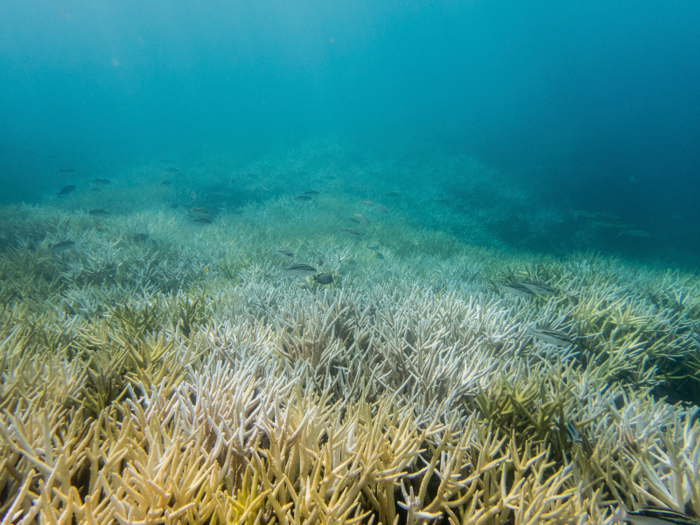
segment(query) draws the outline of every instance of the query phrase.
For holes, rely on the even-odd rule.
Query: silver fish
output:
[[[76,242],[69,240],[64,240],[50,245],[48,249],[52,252],[57,253],[65,251],[75,246]]]
[[[575,344],[575,339],[565,333],[551,330],[528,328],[524,334],[533,336],[545,342],[546,343],[561,347],[567,347]]]
[[[294,254],[288,250],[284,249],[280,249],[273,252],[273,255],[281,258],[289,260],[294,258]]]
[[[526,287],[531,291],[536,294],[547,295],[556,295],[556,290],[543,281],[530,280],[526,280],[519,283],[519,284]]]
[[[355,230],[351,228],[340,228],[340,232],[345,235],[349,237],[356,238],[360,238],[360,233],[359,233]]]
[[[636,511],[628,511],[622,504],[615,513],[613,517],[613,522],[627,522],[636,525],[700,525],[700,521],[688,515],[668,509],[662,508],[647,508]]]
[[[313,200],[311,196],[306,194],[301,194],[294,197],[293,198],[294,200],[303,201],[309,201]]]
[[[285,274],[292,276],[299,277],[306,277],[315,274],[317,270],[313,267],[309,265],[305,264],[293,264],[283,270]]]
[[[534,293],[528,288],[520,284],[516,283],[501,283],[501,288],[502,288],[510,293],[521,296],[530,297],[534,296]]]

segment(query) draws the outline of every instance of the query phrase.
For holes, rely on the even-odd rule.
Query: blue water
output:
[[[124,167],[185,152],[195,157],[205,151],[235,149],[255,157],[283,143],[295,147],[314,139],[332,136],[347,141],[358,153],[344,164],[362,163],[364,151],[437,151],[446,156],[473,155],[530,195],[523,212],[553,207],[569,218],[574,209],[613,213],[651,235],[643,239],[600,230],[589,248],[635,257],[694,265],[700,260],[698,195],[700,182],[700,2],[599,1],[575,2],[519,1],[222,1],[69,1],[4,0],[0,4],[0,178],[3,202],[39,202],[74,180],[56,170],[66,167],[78,169],[73,179],[110,176]],[[419,188],[431,170],[420,170],[404,184]],[[579,227],[575,214],[558,234],[564,239]],[[478,204],[462,197],[451,203],[452,212]],[[558,239],[531,248],[557,251]],[[518,229],[502,240],[517,245]],[[420,166],[419,152],[411,160]]]

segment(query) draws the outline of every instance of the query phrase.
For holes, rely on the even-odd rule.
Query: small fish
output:
[[[213,224],[213,223],[210,219],[203,217],[195,217],[197,218],[192,218],[191,217],[190,222],[197,225],[204,226]]]
[[[380,204],[376,204],[374,208],[374,210],[380,213],[384,214],[388,214],[389,212],[389,210],[384,206]]]
[[[285,274],[292,276],[299,277],[306,277],[315,274],[317,270],[313,267],[309,265],[305,264],[293,264],[283,270]]]
[[[110,212],[107,211],[103,209],[92,209],[88,211],[88,214],[92,216],[101,216],[110,215]]]
[[[379,244],[374,244],[376,245],[370,245],[369,244],[368,249],[375,251],[379,249]]]
[[[66,195],[72,192],[76,189],[76,185],[67,185],[60,190],[58,194],[59,196]]]
[[[205,273],[206,274],[208,275],[210,271],[208,266],[206,266],[203,270]]]
[[[333,278],[331,274],[329,273],[322,273],[313,276],[313,280],[318,283],[323,285],[327,285],[333,283]]]
[[[501,288],[502,288],[512,294],[527,297],[531,297],[535,294],[528,288],[520,284],[516,283],[501,283]]]
[[[351,228],[340,228],[340,232],[345,235],[349,237],[356,238],[360,238],[360,233],[359,233],[355,230]]]
[[[49,251],[56,253],[62,252],[67,250],[75,246],[76,242],[69,240],[65,240],[53,244],[48,247]]]
[[[187,214],[190,219],[210,219],[212,213],[208,209],[204,208],[193,208],[188,210]]]
[[[62,168],[57,171],[60,173],[72,173],[76,171],[75,169],[67,168]]]
[[[145,242],[151,239],[149,239],[149,235],[145,233],[137,233],[132,236],[132,240],[136,242]]]
[[[111,184],[111,180],[102,178],[99,178],[92,180],[92,184],[100,185],[104,185]]]
[[[635,525],[700,525],[700,521],[688,515],[665,508],[654,508],[652,507],[641,509],[637,511],[628,511],[622,504],[615,513],[613,517],[613,522],[626,522]]]
[[[180,171],[176,168],[172,167],[167,167],[165,171],[169,173],[176,173]]]
[[[374,203],[372,201],[368,200],[365,200],[361,201],[361,204],[365,205],[369,207],[375,206],[374,205]]]
[[[167,186],[172,184],[172,182],[168,180],[165,180],[161,182],[161,185]]]
[[[273,252],[273,255],[284,259],[292,259],[294,258],[294,254],[288,250],[284,249],[280,249]]]
[[[382,253],[378,252],[376,254],[376,258],[379,260],[384,260],[384,255]]]
[[[391,197],[399,197],[403,195],[403,192],[397,191],[394,191],[386,193],[385,192],[384,196]]]
[[[530,290],[534,293],[544,295],[556,295],[556,290],[543,281],[526,280],[518,283]]]
[[[551,330],[528,328],[525,333],[525,335],[531,335],[549,344],[552,344],[559,347],[566,347],[575,345],[575,341],[572,337],[565,333]]]
[[[301,194],[294,197],[293,198],[294,200],[303,201],[309,201],[313,200],[311,196],[305,194]]]
[[[370,224],[370,220],[361,214],[355,213],[354,215],[358,220],[359,221],[366,224]]]
[[[324,261],[320,258],[318,258],[317,262],[318,266],[322,266],[324,265]]]

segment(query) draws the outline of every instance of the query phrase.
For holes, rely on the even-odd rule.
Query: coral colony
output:
[[[599,524],[639,519],[645,506],[683,514],[654,514],[657,523],[700,515],[700,423],[698,419],[700,278],[684,272],[665,272],[578,249],[561,258],[514,249],[504,241],[489,241],[487,225],[508,219],[509,207],[525,198],[515,190],[505,190],[495,207],[459,214],[451,208],[448,188],[402,186],[357,175],[343,180],[342,168],[305,168],[306,175],[288,175],[309,159],[247,166],[228,176],[226,194],[198,168],[196,188],[177,178],[188,166],[167,172],[174,182],[164,186],[156,166],[100,184],[100,193],[86,187],[50,194],[42,206],[15,206],[2,209],[0,264],[0,514],[3,523],[234,524],[449,524],[454,525]],[[532,237],[547,235],[547,226],[561,219],[555,211],[526,216]],[[483,189],[496,174],[467,164],[461,168]],[[594,227],[578,224],[583,240]]]

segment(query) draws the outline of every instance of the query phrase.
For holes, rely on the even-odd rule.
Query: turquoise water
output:
[[[210,2],[35,3],[8,1],[0,9],[0,512],[7,523],[315,523],[512,525],[629,522],[629,513],[650,506],[678,512],[674,522],[700,516],[700,396],[697,174],[700,135],[697,98],[700,7],[697,2],[552,5],[542,2]]]

